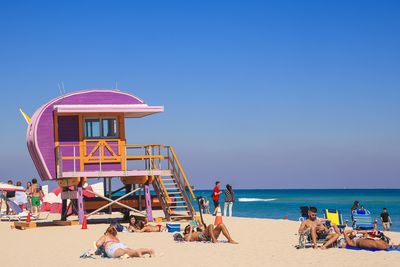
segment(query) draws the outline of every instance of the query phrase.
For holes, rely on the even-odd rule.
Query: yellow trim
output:
[[[21,108],[19,110],[25,120],[28,125],[30,124],[31,118],[24,112],[23,112]]]

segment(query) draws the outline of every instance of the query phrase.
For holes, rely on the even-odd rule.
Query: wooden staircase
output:
[[[167,169],[170,170],[170,175],[166,176],[159,175],[155,176],[152,184],[154,189],[156,192],[167,220],[171,221],[183,219],[193,219],[195,214],[194,208],[192,202],[195,198],[195,196],[183,170],[172,147],[170,146],[163,146],[166,153],[163,157],[163,159],[168,162],[164,168],[161,167],[161,160],[156,159],[152,160],[149,167],[154,170],[163,169],[163,170]],[[153,149],[148,152],[153,154],[151,155],[161,154],[161,149],[158,147],[158,151]]]

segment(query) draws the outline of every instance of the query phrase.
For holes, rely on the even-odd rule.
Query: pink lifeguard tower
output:
[[[125,134],[125,118],[140,118],[165,111],[163,106],[149,106],[136,96],[117,90],[96,90],[79,91],[63,95],[48,102],[40,107],[34,114],[29,124],[27,132],[27,141],[28,149],[40,177],[44,181],[56,181],[62,189],[62,207],[61,220],[67,220],[71,210],[78,214],[81,223],[85,214],[88,218],[100,211],[111,211],[121,210],[128,216],[130,211],[146,215],[149,221],[153,221],[152,208],[163,208],[166,220],[175,220],[185,218],[193,218],[195,213],[192,202],[195,197],[190,184],[172,147],[159,144],[127,144]],[[103,178],[104,186],[104,195],[100,195],[84,187],[88,180]],[[112,179],[118,179],[123,183],[123,187],[112,191]],[[155,195],[151,196],[150,190],[152,185]],[[147,207],[145,212],[140,210],[143,206]],[[95,198],[85,197],[85,195],[97,196]],[[66,206],[68,198],[70,201],[70,207]],[[121,194],[115,196],[115,191]],[[142,200],[142,191],[145,196]]]

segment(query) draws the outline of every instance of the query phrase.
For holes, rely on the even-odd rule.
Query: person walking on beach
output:
[[[388,213],[386,208],[383,208],[383,210],[381,214],[380,213],[382,223],[384,230],[385,231],[389,231],[392,224],[391,217],[390,219],[389,213]]]
[[[212,197],[214,204],[214,215],[216,209],[219,205],[220,194],[222,194],[222,190],[221,192],[219,188],[220,186],[220,181],[216,181],[215,186],[213,190]]]
[[[224,193],[225,197],[224,208],[224,216],[228,216],[227,211],[228,209],[229,211],[229,217],[233,216],[232,215],[232,209],[234,201],[234,193],[231,185],[227,184]]]

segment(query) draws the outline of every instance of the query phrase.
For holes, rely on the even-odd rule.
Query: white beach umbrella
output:
[[[104,184],[103,182],[99,182],[91,185],[90,186],[92,189],[92,191],[102,196],[104,196]]]
[[[56,203],[62,203],[61,194],[58,195],[58,196],[51,192],[49,193],[43,198],[43,202],[46,203],[46,202],[51,204]]]
[[[24,187],[20,186],[11,185],[6,183],[0,183],[0,191],[25,191]]]

